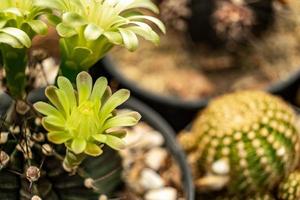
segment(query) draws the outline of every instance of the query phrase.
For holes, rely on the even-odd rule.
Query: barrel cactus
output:
[[[258,194],[254,195],[245,197],[235,196],[230,196],[218,197],[217,200],[241,200],[239,199],[248,200],[275,200],[275,198],[270,194]]]
[[[300,172],[298,171],[296,171],[292,173],[287,177],[280,183],[279,188],[278,196],[280,200],[296,200],[300,199]]]
[[[266,191],[273,188],[287,175],[294,170],[299,160],[300,139],[295,124],[295,115],[292,109],[282,100],[278,98],[260,91],[242,91],[231,94],[227,94],[212,101],[211,103],[195,121],[190,133],[181,135],[179,139],[184,149],[189,153],[189,157],[197,176],[210,175],[225,177],[224,187],[230,194],[258,192]]]

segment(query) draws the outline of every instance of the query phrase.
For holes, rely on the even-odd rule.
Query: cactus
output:
[[[1,0],[0,9],[0,52],[6,75],[9,96],[13,99],[6,113],[1,110],[0,123],[0,196],[2,200],[93,200],[105,198],[99,196],[111,194],[121,182],[122,160],[116,150],[126,147],[123,139],[126,135],[126,130],[121,127],[133,126],[139,121],[140,115],[135,112],[116,112],[116,108],[125,102],[129,97],[129,90],[120,90],[113,94],[104,77],[97,79],[94,86],[91,76],[86,71],[109,51],[114,45],[121,45],[133,52],[138,46],[138,35],[156,44],[159,42],[159,36],[144,20],[152,22],[165,33],[165,28],[161,21],[154,17],[145,15],[138,10],[141,8],[158,13],[158,8],[149,0],[100,0]],[[25,100],[31,87],[26,87],[30,82],[26,80],[25,69],[29,65],[27,55],[34,36],[46,33],[49,24],[55,25],[60,37],[60,75],[57,79],[57,86],[48,86],[45,92],[49,102],[38,102],[33,105]],[[48,19],[47,25],[43,19]],[[73,85],[78,86],[74,90]],[[40,114],[44,115],[42,120]]]
[[[220,97],[211,102],[207,109],[196,119],[189,134],[182,135],[179,139],[184,149],[189,153],[190,160],[198,176],[211,174],[228,178],[224,183],[224,188],[228,190],[229,194],[259,192],[266,191],[273,188],[287,175],[294,170],[299,160],[300,139],[295,126],[295,115],[293,111],[285,102],[278,98],[263,92],[255,91],[242,91]]]
[[[102,193],[109,194],[121,183],[121,157],[112,149],[124,148],[125,144],[122,139],[126,135],[126,131],[119,128],[125,126],[133,126],[139,121],[140,115],[135,112],[127,112],[120,114],[114,113],[115,108],[128,99],[130,93],[126,90],[120,90],[112,95],[106,79],[102,77],[98,79],[93,88],[91,76],[87,72],[82,72],[77,77],[77,97],[70,81],[63,77],[58,77],[58,88],[50,85],[46,90],[46,94],[53,106],[44,102],[38,102],[33,105],[38,111],[45,115],[41,123],[48,132],[46,137],[41,127],[37,127],[37,124],[29,125],[30,120],[26,119],[20,128],[12,128],[6,132],[1,132],[0,175],[1,182],[0,187],[0,194],[2,199],[30,199],[35,195],[45,199],[53,200],[82,199],[97,199]],[[49,142],[58,144],[50,146]],[[21,130],[23,125],[26,130]]]
[[[245,197],[235,196],[229,196],[219,197],[215,200],[241,200],[239,199],[248,200],[275,200],[275,199],[272,195],[268,194],[258,194],[254,195]]]
[[[292,173],[281,182],[279,186],[278,197],[281,200],[296,200],[300,199],[300,172],[298,171],[296,171]]]

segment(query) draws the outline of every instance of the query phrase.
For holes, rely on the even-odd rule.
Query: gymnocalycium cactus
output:
[[[129,97],[129,90],[120,90],[112,95],[105,78],[99,78],[93,88],[91,76],[85,72],[81,72],[77,77],[78,98],[76,98],[74,90],[70,81],[64,77],[58,77],[58,88],[50,85],[46,90],[46,95],[50,101],[55,107],[44,102],[35,103],[34,106],[38,111],[46,116],[41,123],[48,132],[48,140],[55,144],[64,144],[67,148],[67,153],[64,160],[64,167],[68,170],[78,167],[85,157],[85,154],[92,156],[98,156],[102,154],[102,144],[106,144],[114,149],[119,150],[125,147],[125,142],[121,139],[126,136],[126,130],[111,130],[116,127],[133,126],[140,120],[140,115],[136,112],[129,112],[118,115],[112,113],[116,107],[125,102]]]
[[[180,140],[183,147],[190,155],[190,159],[198,174],[207,175],[212,174],[225,178],[224,185],[228,192],[235,194],[267,191],[272,188],[277,184],[295,168],[299,160],[300,139],[295,126],[295,115],[292,109],[288,105],[278,98],[263,92],[255,91],[243,91],[222,96],[212,101],[195,122],[190,133],[181,135]]]
[[[117,151],[125,147],[123,139],[127,132],[120,127],[135,125],[141,117],[137,112],[118,113],[115,109],[129,98],[129,90],[120,90],[113,94],[107,84],[107,80],[102,77],[97,80],[93,86],[91,76],[86,71],[101,58],[115,45],[121,45],[132,51],[138,47],[138,35],[156,44],[159,42],[159,36],[145,21],[151,21],[155,24],[164,32],[164,25],[154,17],[143,14],[138,9],[142,8],[158,12],[157,7],[148,0],[21,0],[1,0],[0,7],[0,63],[4,65],[7,82],[8,93],[13,99],[7,112],[0,115],[0,198],[6,200],[97,200],[101,194],[108,195],[115,191],[121,182],[122,162],[121,158]],[[25,71],[28,64],[28,54],[34,36],[46,33],[49,25],[55,25],[60,37],[60,50],[61,56],[60,75],[57,79],[57,86],[48,86],[45,93],[51,103],[39,102],[33,105],[26,100],[31,91],[27,81]],[[45,115],[41,123],[40,116],[36,110]],[[48,20],[46,24],[43,20]]]
[[[280,200],[295,200],[300,199],[300,172],[298,171],[296,171],[292,173],[287,177],[280,183],[279,188],[278,196]]]

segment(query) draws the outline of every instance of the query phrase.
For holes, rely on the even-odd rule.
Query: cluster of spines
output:
[[[279,186],[278,196],[280,200],[296,200],[300,199],[300,172],[298,171],[296,171],[292,173],[281,182]]]
[[[250,196],[246,197],[236,196],[231,196],[219,197],[215,200],[242,200],[240,199],[247,200],[275,200],[275,199],[271,194],[265,193],[267,194],[257,194]]]
[[[285,176],[293,170],[298,162],[300,142],[294,123],[294,112],[282,100],[262,92],[247,91],[226,95],[219,98],[212,102],[209,106],[196,121],[192,129],[191,134],[183,136],[181,142],[186,150],[191,152],[191,156],[196,160],[197,168],[201,171],[210,174],[217,174],[230,176],[230,180],[227,189],[233,193],[244,191],[259,191],[273,188]],[[188,144],[183,144],[188,141],[194,141]]]

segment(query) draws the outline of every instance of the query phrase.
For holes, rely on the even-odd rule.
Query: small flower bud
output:
[[[53,149],[49,144],[46,144],[42,145],[42,153],[47,156],[51,156],[53,153]]]
[[[39,196],[35,195],[30,199],[33,200],[42,200]]]
[[[9,133],[7,132],[1,132],[0,135],[0,144],[5,144],[7,142]]]
[[[37,181],[40,177],[40,169],[38,167],[34,166],[31,166],[27,169],[26,174],[26,178],[31,182],[33,182]]]
[[[25,115],[30,109],[30,108],[26,102],[19,100],[18,100],[16,104],[16,111],[21,115]]]
[[[0,151],[0,169],[6,166],[8,163],[10,159],[9,156],[6,152],[2,151]]]

